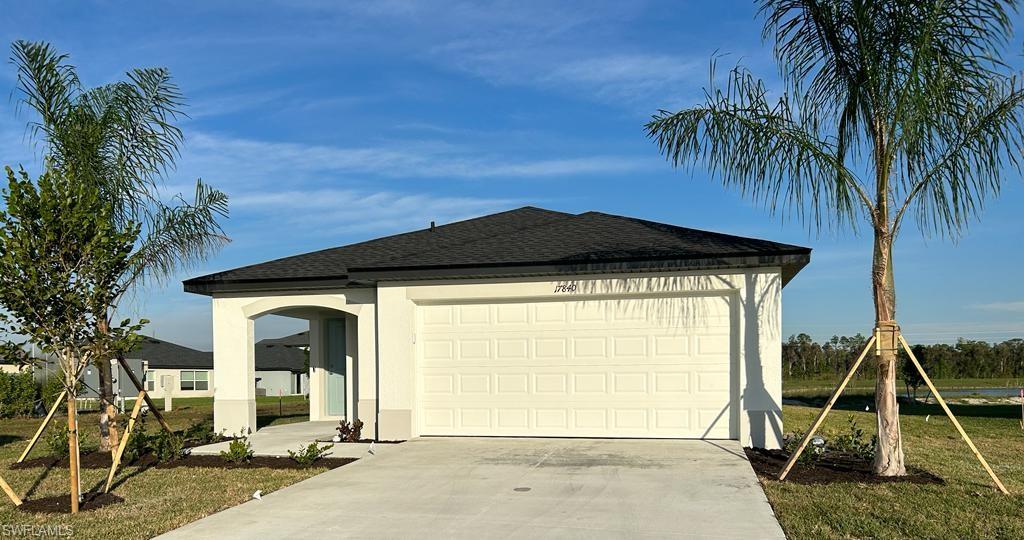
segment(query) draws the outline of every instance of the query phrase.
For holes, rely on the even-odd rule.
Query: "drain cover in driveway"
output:
[[[531,488],[529,487],[518,487],[514,488],[514,491],[519,492],[527,492],[531,490]]]

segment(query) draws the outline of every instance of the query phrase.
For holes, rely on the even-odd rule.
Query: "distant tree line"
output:
[[[931,378],[1009,378],[1024,377],[1024,339],[1016,338],[997,343],[962,339],[953,344],[912,345],[913,353],[923,365]],[[783,375],[784,379],[819,379],[843,377],[867,343],[868,338],[860,334],[851,337],[835,336],[822,343],[815,342],[809,335],[801,333],[789,337],[782,347]],[[916,378],[915,370],[902,350],[899,356],[905,380]],[[875,355],[870,355],[865,366],[858,371],[857,378],[874,378],[874,372],[870,363]]]

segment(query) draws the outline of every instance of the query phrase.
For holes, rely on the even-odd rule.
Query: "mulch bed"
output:
[[[122,466],[133,467],[160,468],[198,467],[235,469],[244,468],[298,469],[305,468],[290,458],[255,456],[247,463],[231,463],[217,455],[189,455],[174,461],[159,463],[154,454],[147,454],[132,462],[124,462]],[[24,469],[42,467],[69,468],[68,458],[56,458],[49,455],[10,465],[10,469]],[[93,452],[81,455],[81,468],[86,469],[109,469],[112,463],[111,454],[104,452]],[[357,458],[336,458],[326,457],[316,461],[312,466],[334,469],[355,461]]]
[[[906,476],[898,477],[885,477],[874,475],[871,469],[871,463],[852,455],[835,453],[827,453],[811,464],[797,463],[787,476],[786,481],[805,485],[839,483],[859,483],[870,484],[893,483],[932,484],[946,484],[943,479],[925,470],[908,467]],[[789,457],[788,453],[783,450],[772,450],[745,448],[744,450],[754,470],[760,479],[776,480]]]
[[[70,513],[70,495],[64,495],[26,500],[18,509],[22,511],[35,513],[66,514]],[[117,495],[106,493],[90,493],[85,495],[79,506],[80,511],[89,511],[113,504],[121,503],[125,500]]]

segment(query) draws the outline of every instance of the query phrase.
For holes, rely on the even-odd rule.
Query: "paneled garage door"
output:
[[[738,438],[733,415],[735,392],[730,372],[730,300],[724,296],[698,296],[564,301],[427,305],[419,306],[417,385],[419,429],[422,435]]]

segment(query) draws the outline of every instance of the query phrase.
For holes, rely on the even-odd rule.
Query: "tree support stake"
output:
[[[823,422],[873,346],[877,357],[881,352],[879,341],[881,329],[876,327],[871,337],[856,361],[831,396],[814,421],[795,452],[789,458],[779,475],[777,480],[784,481],[799,458],[806,449],[809,442]],[[1010,494],[965,431],[935,387],[897,326],[886,331],[894,332],[899,343],[905,351],[924,381],[963,439],[991,478],[998,489],[1004,494]]]

